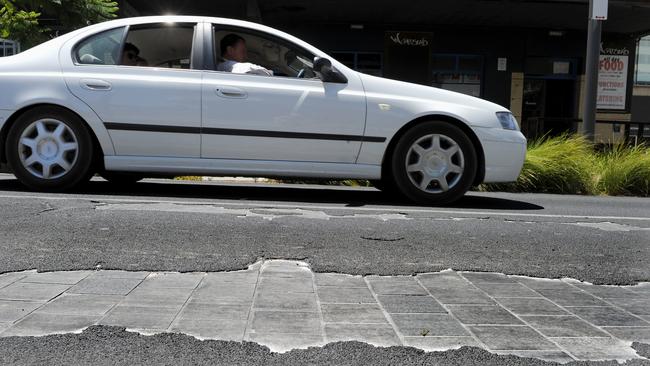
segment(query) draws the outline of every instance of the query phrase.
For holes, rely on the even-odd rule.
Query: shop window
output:
[[[382,54],[377,52],[331,52],[332,57],[352,69],[363,73],[378,76],[382,76],[383,63]]]
[[[639,41],[637,51],[637,57],[635,77],[635,83],[638,85],[650,85],[650,36],[643,38]]]
[[[482,97],[483,56],[473,55],[439,54],[434,54],[432,59],[433,75],[433,86],[444,89],[458,92],[477,97]]]

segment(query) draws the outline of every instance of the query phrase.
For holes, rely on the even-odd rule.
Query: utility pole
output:
[[[584,107],[582,132],[589,140],[594,141],[595,125],[597,112],[598,82],[602,29],[603,21],[607,19],[608,7],[608,0],[590,0],[590,11],[588,29],[588,34],[586,64]]]

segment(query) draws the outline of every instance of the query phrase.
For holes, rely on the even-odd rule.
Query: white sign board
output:
[[[605,110],[625,110],[626,106],[627,85],[629,61],[629,56],[611,55],[600,55],[598,86],[598,95],[597,108]]]
[[[507,71],[507,58],[498,58],[497,72],[498,71]]]
[[[608,0],[590,0],[590,18],[597,20],[607,20],[608,16]]]

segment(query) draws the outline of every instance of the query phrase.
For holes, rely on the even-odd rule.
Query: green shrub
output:
[[[482,186],[482,190],[495,191],[529,192],[546,193],[575,194],[592,194],[595,190],[595,183],[592,173],[594,161],[594,154],[592,145],[583,137],[576,135],[562,135],[555,137],[546,137],[529,143],[527,155],[521,174],[515,183],[507,184],[487,184]]]
[[[607,151],[598,155],[594,173],[597,180],[597,187],[599,192],[609,195],[623,195],[650,196],[650,149],[641,145],[632,147],[624,145],[618,145]]]

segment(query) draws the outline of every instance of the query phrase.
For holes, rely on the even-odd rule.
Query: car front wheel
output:
[[[394,182],[402,194],[417,203],[439,205],[451,203],[459,199],[469,190],[475,179],[477,168],[477,156],[474,146],[466,134],[459,128],[449,123],[432,121],[419,124],[407,131],[397,143],[392,161],[392,172]]]
[[[75,115],[69,112],[55,108],[41,107],[29,111],[19,117],[10,130],[7,138],[6,155],[9,164],[17,178],[26,186],[35,190],[47,190],[58,191],[70,189],[88,180],[90,174],[93,155],[92,139],[88,130],[82,121]]]

